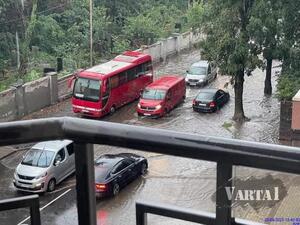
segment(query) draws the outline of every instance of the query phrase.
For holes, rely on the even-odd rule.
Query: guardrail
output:
[[[31,225],[41,225],[40,213],[39,204],[39,196],[37,195],[29,195],[31,196],[20,197],[3,200],[0,200],[0,211],[2,211],[20,208],[30,208],[30,213]]]
[[[14,144],[67,138],[73,140],[75,144],[75,152],[77,203],[78,217],[79,225],[96,225],[94,182],[93,153],[93,144],[99,144],[130,148],[145,151],[201,160],[217,162],[216,213],[213,224],[220,225],[224,225],[235,224],[231,213],[231,201],[227,200],[225,188],[218,188],[223,186],[231,187],[232,173],[232,167],[235,165],[300,174],[300,153],[299,148],[222,138],[210,137],[176,132],[166,130],[142,127],[121,124],[75,118],[64,117],[60,118],[53,118],[22,121],[4,123],[0,123],[0,146]],[[209,216],[203,215],[207,219],[208,225]]]

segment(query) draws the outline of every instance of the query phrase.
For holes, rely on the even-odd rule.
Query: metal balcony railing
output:
[[[148,128],[114,123],[74,118],[64,117],[1,123],[0,124],[0,146],[58,139],[70,139],[74,141],[75,145],[76,181],[78,221],[79,225],[96,225],[95,196],[94,189],[93,144],[100,144],[130,148],[145,151],[201,160],[217,162],[217,187],[231,186],[232,174],[232,167],[236,165],[291,173],[300,174],[300,152],[298,148],[276,145],[266,144],[230,139],[194,135],[159,129]],[[222,225],[245,224],[259,224],[248,221],[232,218],[231,201],[227,200],[225,188],[216,188],[216,214],[202,212],[165,205],[137,202],[136,207],[136,217],[137,225],[146,225],[147,212],[149,213],[206,224]],[[0,210],[30,206],[19,204],[19,200],[14,199],[0,202]],[[31,218],[39,217],[39,211],[32,209]],[[37,219],[33,219],[32,224],[39,224]]]

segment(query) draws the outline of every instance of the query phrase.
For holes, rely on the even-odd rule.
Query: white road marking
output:
[[[73,189],[69,189],[57,197],[41,208],[40,207],[40,212],[47,207],[56,201],[60,198],[64,196],[66,194],[72,190]],[[25,219],[18,223],[18,225],[28,225],[23,223],[31,218],[30,217],[30,216],[26,218]]]

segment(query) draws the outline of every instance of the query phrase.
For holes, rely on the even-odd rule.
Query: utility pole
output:
[[[16,30],[16,44],[17,58],[17,68],[19,71],[20,65],[20,56],[19,41],[18,33]]]
[[[90,66],[93,66],[93,0],[90,0]]]

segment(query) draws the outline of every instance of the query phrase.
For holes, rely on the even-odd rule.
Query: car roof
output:
[[[184,80],[184,78],[179,76],[173,75],[166,75],[153,82],[146,87],[148,89],[156,89],[167,90],[171,87],[180,82]]]
[[[55,140],[40,142],[34,145],[32,148],[33,149],[45,150],[57,152],[58,151],[69,144],[73,142],[70,140],[64,139],[66,140]]]
[[[116,165],[116,164],[124,159],[129,158],[133,158],[138,157],[137,155],[129,153],[122,153],[118,154],[106,154],[99,157],[95,160],[96,165],[98,163],[105,162],[107,165],[112,166]]]
[[[192,64],[192,67],[208,67],[209,62],[206,60],[201,60]]]

